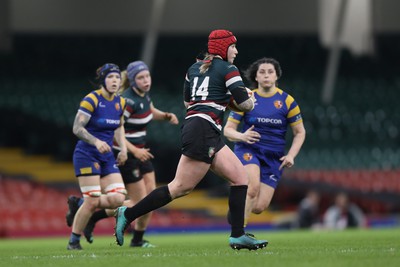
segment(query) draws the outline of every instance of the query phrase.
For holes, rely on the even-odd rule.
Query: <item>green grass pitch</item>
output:
[[[156,234],[146,235],[147,239],[158,246],[154,248],[129,248],[130,235],[126,234],[126,244],[122,247],[116,246],[113,236],[95,236],[94,244],[88,244],[85,240],[81,241],[84,251],[70,251],[66,250],[68,238],[0,239],[0,258],[1,266],[20,266],[27,267],[46,266],[67,267],[83,266],[87,267],[94,266],[122,267],[127,266],[154,266],[167,267],[188,266],[192,267],[213,266],[235,267],[260,266],[282,266],[286,267],[315,266],[323,267],[336,266],[366,267],[371,266],[378,267],[400,266],[400,228],[383,229],[328,231],[259,231],[253,233],[260,239],[266,239],[270,242],[267,248],[257,251],[239,250],[241,251],[232,250],[228,245],[228,233],[208,233]]]

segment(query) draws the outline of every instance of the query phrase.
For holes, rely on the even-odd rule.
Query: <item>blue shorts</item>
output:
[[[113,153],[111,152],[103,154],[90,152],[79,148],[76,148],[73,155],[73,163],[76,177],[80,176],[84,176],[99,175],[102,177],[112,173],[120,173],[119,169],[116,163],[116,160]]]
[[[279,152],[269,151],[263,149],[237,144],[234,149],[234,152],[239,159],[243,165],[254,164],[258,165],[260,169],[260,180],[261,182],[270,186],[275,189],[276,189],[283,172],[283,170],[278,170],[281,163],[280,158],[285,155],[283,152]]]

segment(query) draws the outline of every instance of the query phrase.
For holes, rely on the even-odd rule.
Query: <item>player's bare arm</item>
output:
[[[126,140],[125,135],[124,121],[124,117],[122,116],[121,115],[120,123],[119,127],[114,131],[114,138],[117,143],[118,143],[121,152],[126,154],[127,152]]]
[[[90,117],[80,112],[78,112],[75,118],[73,126],[73,133],[80,139],[90,144],[95,145],[95,143],[97,139],[86,130],[85,127],[89,121]]]
[[[245,112],[251,111],[254,107],[254,101],[250,98],[248,99],[243,102],[239,104],[238,105],[239,109]]]
[[[75,118],[73,128],[73,133],[80,139],[92,145],[96,146],[97,150],[101,153],[111,152],[111,147],[105,142],[98,139],[89,133],[85,128],[90,118],[90,117],[80,112],[78,112]]]
[[[121,149],[117,156],[116,162],[117,160],[117,165],[120,166],[124,165],[128,157],[127,154],[127,148],[125,140],[125,131],[123,126],[121,125],[115,130],[114,135],[114,137]],[[123,123],[123,118],[121,120]]]
[[[237,108],[244,112],[246,112],[250,111],[254,108],[254,104],[255,100],[253,94],[251,90],[244,87],[240,87],[235,90],[231,91],[234,98]]]
[[[180,122],[179,121],[175,114],[173,113],[162,111],[154,107],[153,103],[151,103],[151,111],[153,115],[154,120],[166,120],[170,122],[171,124],[176,125]]]

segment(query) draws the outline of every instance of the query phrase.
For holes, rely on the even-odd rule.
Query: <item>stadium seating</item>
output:
[[[293,96],[301,108],[308,137],[296,161],[295,169],[285,172],[285,178],[310,183],[325,183],[343,189],[353,189],[359,192],[379,192],[398,193],[399,183],[400,150],[398,143],[400,132],[400,108],[397,104],[400,83],[394,58],[399,55],[400,35],[376,35],[376,54],[374,58],[354,57],[347,51],[343,51],[332,103],[326,105],[321,102],[321,90],[328,51],[322,48],[317,37],[305,34],[297,36],[241,36],[238,46],[240,53],[235,63],[242,71],[253,61],[264,56],[278,58],[284,71],[279,86]],[[125,67],[130,61],[138,59],[143,38],[139,36],[116,36],[112,38],[101,36],[41,36],[17,35],[14,39],[14,53],[10,55],[0,55],[0,88],[5,92],[0,99],[0,111],[8,116],[1,116],[1,125],[12,125],[7,131],[0,131],[0,147],[22,147],[26,154],[51,154],[56,160],[70,161],[76,139],[70,131],[79,101],[91,88],[90,82],[95,76],[94,70],[105,62],[113,62]],[[160,36],[152,71],[153,83],[151,95],[156,107],[176,113],[181,121],[184,115],[182,100],[182,86],[185,72],[198,53],[204,50],[206,42],[202,36]],[[180,129],[164,123],[154,123],[149,126],[148,139],[153,151],[158,155],[154,162],[162,182],[168,181],[173,175],[179,153]],[[52,174],[57,181],[57,172],[49,173],[49,180]],[[176,49],[176,43],[180,43],[180,49]],[[289,130],[288,141],[292,137]],[[36,172],[41,178],[43,173]]]
[[[29,236],[58,235],[68,236],[70,230],[67,226],[65,220],[65,215],[67,211],[67,199],[69,195],[81,196],[78,188],[69,186],[51,186],[24,178],[13,176],[8,176],[0,175],[0,214],[1,218],[0,231],[0,238],[9,237],[25,237]],[[148,231],[175,231],[206,230],[216,230],[220,228],[227,228],[226,215],[228,202],[226,198],[208,198],[205,191],[196,191],[183,199],[179,199],[171,203],[164,208],[154,212]],[[112,235],[115,221],[112,217],[99,222],[96,227],[95,234],[108,234],[112,239]],[[273,224],[283,213],[279,212],[275,213],[270,212],[256,218],[256,222],[260,222]]]

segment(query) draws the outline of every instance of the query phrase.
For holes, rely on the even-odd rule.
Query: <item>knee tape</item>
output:
[[[125,195],[127,194],[127,192],[123,183],[115,183],[108,185],[105,190],[106,194],[110,195],[119,193]]]
[[[81,187],[81,191],[84,197],[84,198],[89,197],[100,197],[101,195],[101,189],[100,185],[96,185],[94,186],[85,186]]]

